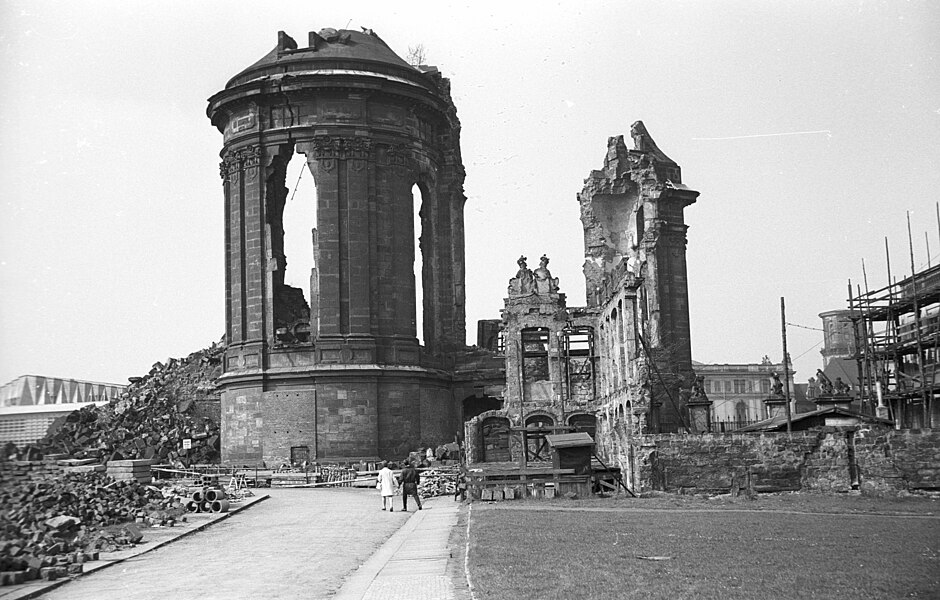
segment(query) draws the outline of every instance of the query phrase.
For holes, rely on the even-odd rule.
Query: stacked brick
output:
[[[162,464],[184,465],[217,462],[219,458],[219,442],[218,415],[210,415],[205,406],[219,406],[213,383],[221,373],[221,358],[225,347],[214,345],[182,359],[169,359],[166,364],[157,362],[147,376],[131,379],[131,385],[121,397],[102,407],[88,406],[72,413],[53,424],[45,438],[38,443],[43,452],[64,452],[75,458],[96,458],[109,461],[143,459]],[[190,440],[190,448],[183,448],[185,439]]]
[[[418,491],[421,497],[430,497],[446,495],[454,495],[456,490],[456,482],[458,473],[456,468],[453,467],[449,468],[433,468],[421,470],[420,474],[421,476]]]
[[[151,460],[145,459],[138,460],[119,460],[109,461],[106,466],[107,474],[114,479],[120,481],[136,481],[140,483],[152,483]]]

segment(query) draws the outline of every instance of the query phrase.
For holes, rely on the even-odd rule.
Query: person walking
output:
[[[378,473],[376,489],[380,490],[383,502],[382,511],[386,510],[386,506],[390,512],[394,511],[392,498],[395,494],[395,490],[397,483],[393,472],[388,466],[388,461],[382,461],[382,467]]]
[[[401,473],[402,491],[403,511],[407,511],[408,495],[413,496],[419,510],[423,509],[418,492],[418,484],[420,481],[420,474],[414,467],[412,461],[408,460],[404,468]]]
[[[466,496],[468,484],[468,473],[465,465],[461,464],[457,476],[454,500],[457,501],[462,501],[466,499]]]

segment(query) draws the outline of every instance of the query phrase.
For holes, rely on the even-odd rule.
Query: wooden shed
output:
[[[569,433],[549,435],[545,437],[552,450],[553,468],[558,469],[574,469],[574,475],[591,475],[591,460],[595,444],[593,438],[585,432]]]

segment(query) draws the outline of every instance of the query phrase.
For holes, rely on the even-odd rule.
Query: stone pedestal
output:
[[[814,401],[817,407],[817,410],[825,409],[834,407],[849,410],[853,398],[847,394],[825,394],[817,397]]]
[[[786,413],[786,398],[782,395],[771,395],[763,400],[765,407],[765,411],[767,415],[767,418],[774,418],[778,416],[784,416]]]
[[[693,433],[706,433],[710,432],[711,412],[712,401],[706,399],[703,401],[690,400],[687,404],[689,415],[690,427]]]

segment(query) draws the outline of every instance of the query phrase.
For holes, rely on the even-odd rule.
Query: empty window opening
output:
[[[316,234],[317,214],[317,193],[313,177],[302,154],[295,154],[287,166],[286,183],[288,193],[283,215],[284,245],[284,253],[287,258],[284,281],[285,284],[303,290],[304,298],[309,302],[311,294],[311,277],[314,266],[314,239]]]
[[[521,331],[524,382],[529,383],[540,381],[547,381],[549,377],[548,353],[549,345],[549,332],[547,328],[528,328]]]
[[[315,182],[303,155],[294,154],[286,166],[282,182],[270,182],[281,189],[269,189],[268,194],[279,195],[283,198],[280,219],[272,222],[272,242],[274,257],[278,263],[277,267],[281,272],[276,275],[275,306],[275,324],[277,340],[283,343],[309,342],[310,332],[310,308],[312,297],[316,242],[317,198]]]
[[[510,447],[510,421],[502,417],[486,417],[481,424],[481,435],[483,446],[483,462],[507,462],[511,460]]]
[[[562,334],[563,352],[566,368],[566,385],[569,402],[581,404],[593,401],[595,393],[595,358],[593,329],[589,327],[577,327],[564,330]]]
[[[424,251],[422,245],[423,224],[422,220],[423,214],[423,193],[416,183],[412,188],[413,202],[413,214],[412,225],[414,256],[414,264],[413,271],[415,286],[415,318],[414,322],[416,338],[420,344],[424,344],[425,336],[424,309],[425,305],[424,288]]]
[[[485,395],[481,394],[467,397],[463,402],[463,419],[465,422],[485,412],[492,410],[501,410],[504,404],[500,399]]]
[[[553,417],[545,415],[537,414],[529,416],[525,420],[526,453],[528,461],[546,461],[551,460],[551,451],[546,436],[554,432],[553,428],[555,424]]]
[[[595,415],[587,414],[576,414],[568,418],[568,425],[575,427],[575,431],[588,433],[594,439],[596,432],[596,419]],[[623,409],[622,404],[619,408],[621,417]]]

